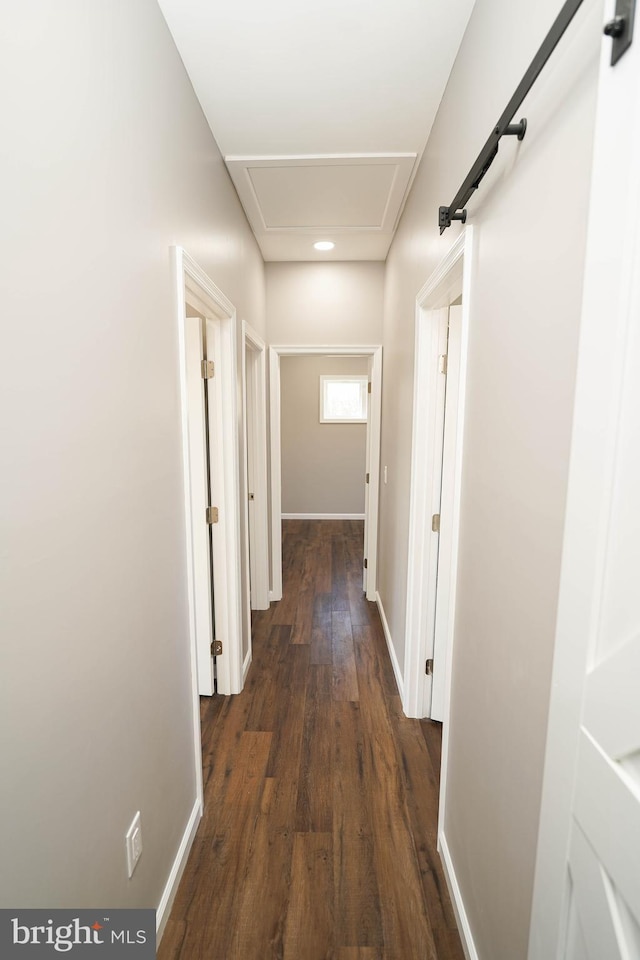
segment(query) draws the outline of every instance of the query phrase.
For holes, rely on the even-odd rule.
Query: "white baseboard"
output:
[[[387,645],[396,681],[403,706],[404,708],[404,685],[395,650],[392,640],[387,620],[381,598],[378,592],[376,592],[376,602],[380,616]]]
[[[451,898],[463,948],[467,960],[479,960],[479,956],[475,945],[460,889],[445,835],[440,833],[438,839],[438,848],[443,865],[445,877]]]
[[[156,941],[159,945],[181,880],[202,814],[200,800],[196,798],[177,853],[158,907],[156,911]]]
[[[304,520],[365,520],[365,514],[354,514],[347,513],[343,514],[331,513],[282,513],[282,520],[289,520],[297,519]]]
[[[246,680],[247,674],[252,661],[252,650],[250,649],[247,653],[244,661],[243,668],[243,685]]]

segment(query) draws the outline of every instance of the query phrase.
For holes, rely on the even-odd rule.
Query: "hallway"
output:
[[[362,596],[362,522],[289,520],[283,522],[283,600],[254,615],[253,661],[243,693],[235,697],[202,699],[202,720],[205,810],[158,954],[160,960],[268,960],[464,960],[436,846],[440,726],[404,718],[377,609]]]

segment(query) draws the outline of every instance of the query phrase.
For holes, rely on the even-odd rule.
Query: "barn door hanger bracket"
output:
[[[441,233],[450,226],[453,221],[460,221],[464,224],[466,222],[467,214],[466,208],[460,211],[452,212],[450,207],[442,206],[439,209],[439,225]]]
[[[604,34],[612,38],[611,66],[615,65],[632,44],[635,13],[636,0],[617,0],[614,18],[605,25]]]
[[[492,137],[495,141],[491,149],[486,155],[483,162],[472,183],[468,185],[468,194],[461,202],[465,203],[477,188],[497,154],[499,142],[502,136],[516,136],[519,141],[523,140],[526,134],[527,124],[526,118],[522,118],[518,123],[498,124],[493,130]],[[467,210],[455,205],[450,207],[440,206],[439,211],[439,225],[441,234],[454,221],[459,221],[464,224],[467,217]],[[455,203],[459,199],[456,197]]]

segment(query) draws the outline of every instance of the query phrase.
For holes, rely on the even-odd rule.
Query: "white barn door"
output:
[[[636,635],[604,657],[589,674],[586,690],[585,709],[582,725],[569,859],[570,889],[566,960],[633,960],[640,957],[640,698],[638,694],[638,679],[640,675],[640,636]]]
[[[607,481],[606,501],[601,505],[603,521],[599,577],[593,598],[594,624],[582,705],[569,857],[570,888],[567,960],[633,960],[640,957],[640,244],[637,230],[635,248],[637,259],[627,321],[619,331],[619,373],[612,410],[611,464]]]
[[[637,22],[635,42],[614,68],[610,66],[610,40],[603,41],[575,408],[556,643],[529,952],[529,960],[638,960],[640,956],[640,41]],[[607,0],[606,15],[612,18],[615,4]],[[622,213],[612,222],[612,201]]]
[[[614,469],[611,478],[611,499],[604,551],[597,628],[584,690],[568,864],[570,887],[566,956],[568,960],[629,960],[640,957],[640,325],[638,312],[626,345],[626,361],[623,376]]]

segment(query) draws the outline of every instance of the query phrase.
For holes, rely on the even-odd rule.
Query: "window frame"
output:
[[[367,374],[340,375],[331,375],[321,374],[319,378],[319,423],[324,424],[366,424],[368,421],[368,392],[369,378]],[[325,385],[329,382],[355,382],[359,384],[361,389],[361,399],[363,399],[364,416],[359,418],[326,417],[325,412]]]

